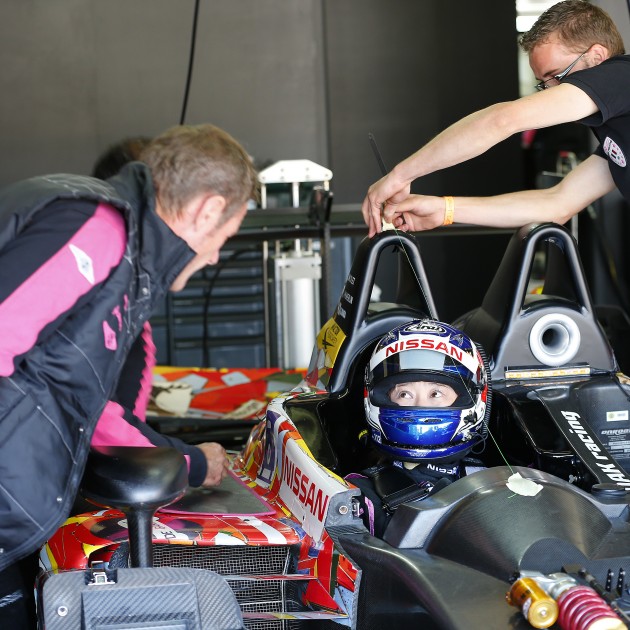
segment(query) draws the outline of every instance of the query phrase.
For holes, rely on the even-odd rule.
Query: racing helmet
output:
[[[393,459],[416,462],[431,461],[445,462],[458,460],[484,439],[487,432],[486,417],[490,401],[488,374],[481,351],[467,335],[447,324],[430,319],[419,319],[396,327],[378,342],[366,367],[364,403],[370,437],[376,446]],[[458,396],[450,406],[400,406],[390,399],[390,393],[397,384],[415,381],[434,382],[451,386]]]

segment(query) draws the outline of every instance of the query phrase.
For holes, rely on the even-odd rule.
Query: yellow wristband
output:
[[[454,220],[454,198],[451,196],[444,196],[445,204],[445,211],[443,223],[443,226],[451,225]]]

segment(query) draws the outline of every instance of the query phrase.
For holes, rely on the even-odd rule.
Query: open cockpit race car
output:
[[[364,368],[378,340],[395,327],[418,318],[438,319],[416,240],[412,236],[388,231],[360,244],[335,313],[320,331],[306,377],[299,386],[274,398],[233,462],[231,475],[217,489],[192,489],[147,520],[153,543],[143,549],[155,568],[129,569],[130,499],[144,500],[140,480],[137,493],[128,491],[126,477],[114,491],[116,501],[99,484],[130,469],[156,480],[158,464],[134,467],[123,459],[106,470],[100,454],[86,495],[116,507],[71,516],[42,549],[41,558],[51,577],[40,582],[41,611],[46,628],[193,628],[174,621],[174,603],[158,588],[163,568],[200,568],[217,579],[213,597],[199,585],[197,598],[236,613],[209,627],[263,629],[334,628],[511,629],[552,627],[567,629],[623,628],[630,606],[625,576],[630,569],[630,527],[628,523],[630,448],[630,385],[619,372],[614,352],[593,308],[574,240],[562,226],[530,225],[516,232],[481,306],[453,323],[486,351],[493,382],[492,406],[488,399],[487,434],[483,450],[474,452],[485,466],[424,498],[403,503],[396,509],[381,539],[370,534],[358,514],[359,489],[344,477],[373,465],[377,454],[366,435],[364,404]],[[144,613],[133,614],[122,594],[109,600],[129,611],[107,625],[100,603],[100,622],[93,623],[87,611],[96,592],[117,589],[115,572],[140,571],[158,577],[139,588],[154,614],[152,626]],[[378,261],[385,250],[399,258],[399,298],[391,304],[369,302]],[[80,598],[54,586],[56,576],[72,570],[80,576],[77,589],[91,592]],[[543,289],[532,292],[530,277],[535,257],[547,251]],[[133,566],[142,566],[142,553],[132,551]],[[172,615],[164,622],[158,613],[166,607]],[[102,573],[102,583],[85,585]],[[81,619],[84,625],[71,625],[70,618]]]

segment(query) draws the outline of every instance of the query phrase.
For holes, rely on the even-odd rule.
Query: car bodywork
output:
[[[618,373],[614,354],[594,314],[572,238],[562,227],[547,225],[525,227],[512,239],[503,264],[481,307],[455,322],[488,351],[494,382],[494,408],[490,424],[492,438],[481,456],[489,468],[459,480],[422,501],[405,504],[397,510],[382,540],[371,536],[357,516],[357,489],[343,477],[373,464],[375,453],[364,438],[363,369],[375,341],[395,326],[420,316],[437,317],[419,251],[413,237],[389,232],[361,243],[334,315],[320,330],[306,378],[296,389],[273,398],[242,451],[234,458],[231,476],[217,490],[192,490],[181,500],[157,513],[153,528],[155,565],[207,567],[226,577],[238,599],[247,628],[332,628],[340,625],[368,630],[386,628],[529,628],[521,613],[504,601],[512,573],[524,570],[554,572],[569,564],[582,564],[601,579],[609,569],[630,568],[625,454],[608,433],[591,427],[591,421],[602,409],[622,437],[627,428],[630,391]],[[126,522],[121,512],[105,509],[70,517],[41,552],[43,564],[55,571],[105,565],[112,567],[127,565]],[[536,249],[542,243],[559,246],[574,289],[566,298],[552,293],[528,300],[527,278]],[[391,247],[400,253],[399,296],[413,294],[413,300],[374,305],[369,300],[380,254]],[[543,487],[535,497],[515,494],[505,483],[515,471]],[[569,344],[573,355],[557,364],[558,354]]]

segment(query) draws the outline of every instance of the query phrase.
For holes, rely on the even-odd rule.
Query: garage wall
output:
[[[488,104],[518,96],[515,3],[508,0],[326,0],[200,0],[195,60],[186,123],[212,122],[226,129],[241,141],[260,166],[281,159],[307,158],[332,168],[335,204],[360,204],[368,186],[380,176],[367,136],[372,131],[390,168],[453,121]],[[151,136],[179,122],[188,66],[195,0],[3,0],[0,23],[0,186],[24,177],[51,172],[89,173],[98,155],[109,145],[131,134]],[[483,241],[471,239],[454,247],[440,238],[426,244],[427,264],[441,314],[447,319],[478,304],[500,252],[488,253]],[[517,137],[467,164],[422,179],[414,190],[436,194],[494,194],[517,188],[521,185],[521,153]],[[342,285],[348,269],[338,264],[332,283]],[[463,278],[454,292],[451,278]],[[347,268],[352,255],[343,256]]]
[[[194,6],[193,0],[54,0],[3,0],[0,24],[0,66],[2,141],[0,148],[0,185],[33,174],[55,171],[88,172],[97,156],[106,146],[128,135],[152,135],[179,122],[186,79]],[[236,0],[212,2],[202,0],[200,6],[195,64],[186,122],[194,123],[210,121],[225,128],[242,141],[253,156],[261,160],[300,157],[326,161],[321,60],[321,8],[319,0]]]
[[[331,166],[337,180],[335,195],[345,203],[362,200],[367,186],[381,176],[366,136],[372,131],[389,168],[421,146],[448,125],[469,113],[498,101],[518,97],[517,52],[514,3],[503,0],[488,0],[472,3],[455,0],[383,2],[379,0],[329,0],[325,3],[327,40]],[[416,191],[434,194],[486,194],[512,189],[521,183],[519,140],[514,138],[468,164],[426,177],[416,185]]]
[[[630,7],[627,2],[619,2],[619,0],[591,0],[593,4],[597,5],[609,13],[620,32],[624,40],[626,51],[626,53],[630,52]]]
[[[213,122],[233,133],[261,163],[279,159],[308,158],[334,168],[337,202],[360,202],[366,186],[378,175],[366,132],[373,131],[390,165],[399,160],[455,118],[497,98],[514,96],[515,76],[514,6],[504,0],[464,3],[453,0],[242,0],[200,2],[195,63],[186,123]],[[194,0],[3,0],[0,24],[0,119],[2,127],[0,150],[0,185],[34,174],[56,171],[88,172],[100,151],[126,135],[151,135],[179,122],[185,85],[194,8]],[[496,174],[480,166],[491,188],[507,186],[514,170],[498,157]],[[502,77],[479,88],[487,74]],[[455,180],[466,176],[463,170],[453,175]],[[490,46],[479,46],[480,38],[490,42]]]
[[[374,133],[386,165],[391,168],[456,120],[489,104],[518,97],[517,46],[514,3],[501,0],[469,3],[456,0],[383,2],[379,0],[328,0],[325,4],[329,139],[336,202],[346,203],[361,202],[369,185],[381,176],[368,140],[368,132]],[[505,250],[506,237],[482,236],[452,238],[434,233],[420,242],[438,313],[447,322],[479,305]],[[488,195],[520,189],[523,184],[520,138],[514,137],[467,163],[428,176],[413,184],[414,192],[443,195]],[[384,260],[377,277],[384,302],[395,299],[394,271]]]

